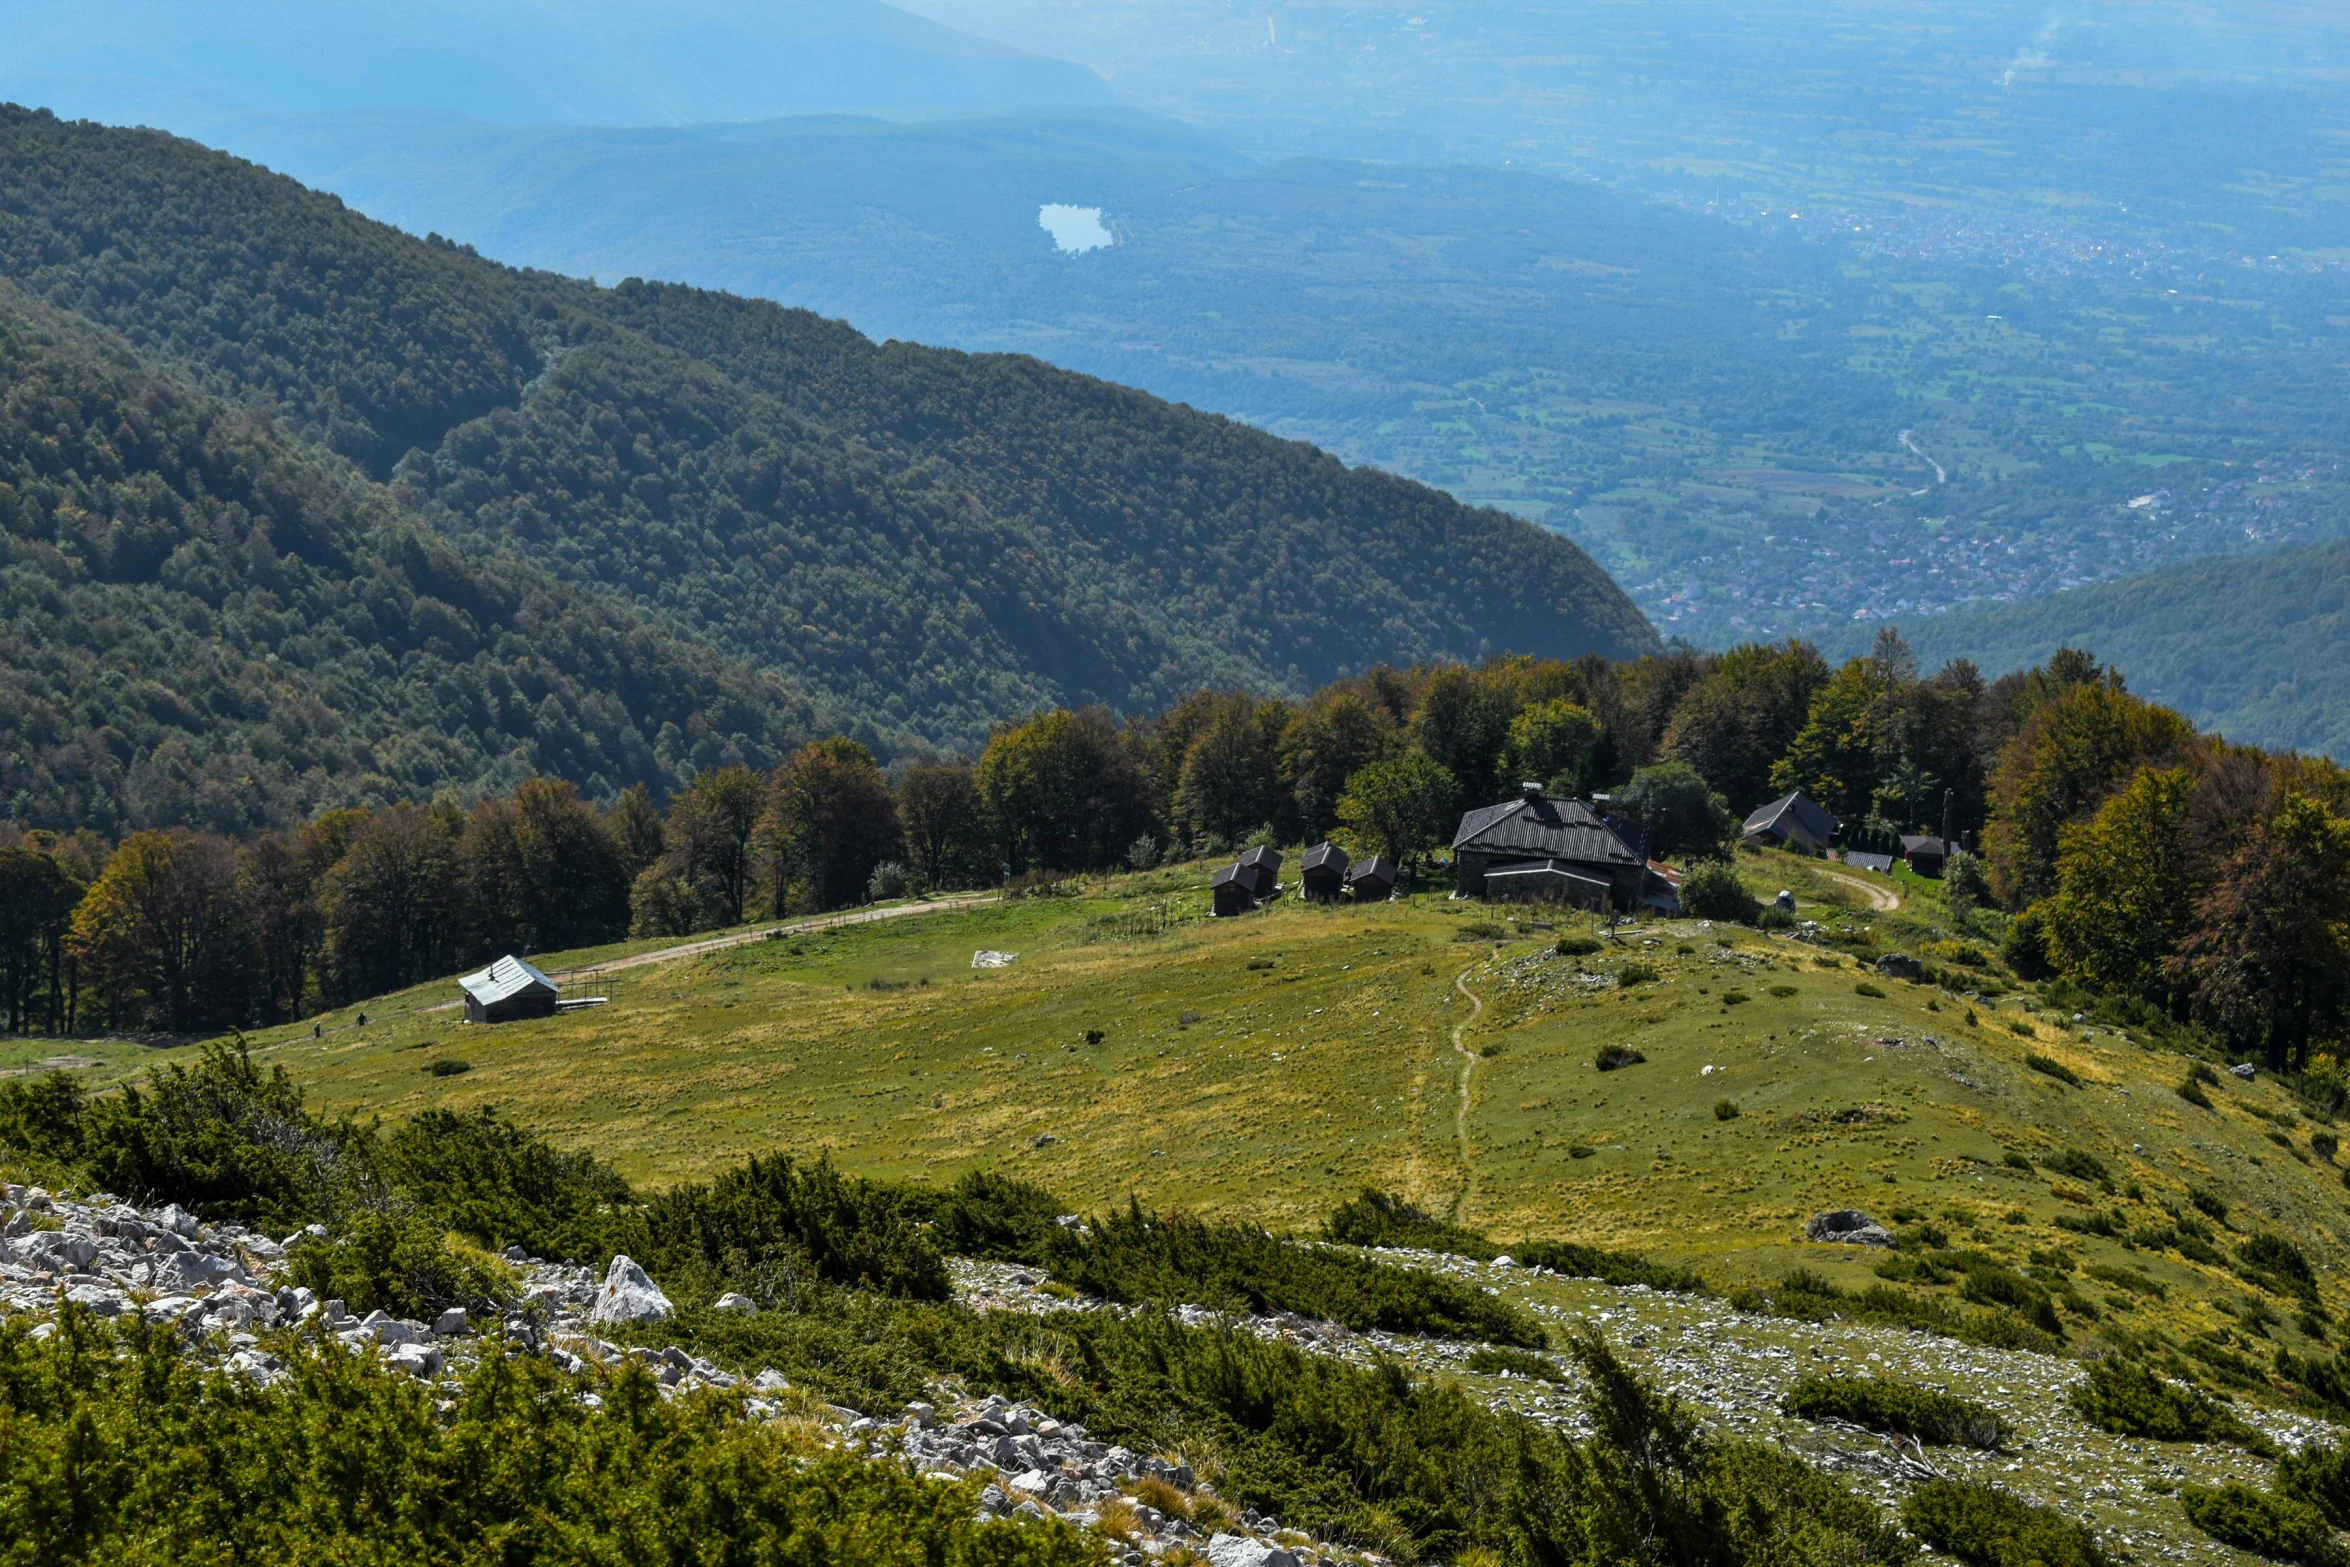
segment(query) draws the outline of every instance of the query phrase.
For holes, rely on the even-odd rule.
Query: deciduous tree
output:
[[[71,943],[94,995],[102,1000],[112,1025],[180,1031],[238,1021],[245,1017],[253,954],[252,932],[237,894],[236,854],[227,840],[182,829],[136,833],[124,842],[75,912]]]
[[[2193,1010],[2237,1048],[2263,1051],[2274,1070],[2303,1066],[2312,1040],[2350,1021],[2350,823],[2318,800],[2290,793],[2249,842],[2228,858],[2217,881],[2196,901],[2192,926],[2168,962],[2171,979],[2192,991]]]
[[[1338,802],[1337,814],[1350,843],[1388,856],[1406,866],[1448,839],[1457,817],[1459,785],[1448,769],[1417,752],[1365,767],[1349,780]]]
[[[2066,976],[2095,989],[2166,1002],[2175,988],[2165,963],[2191,918],[2186,835],[2191,780],[2183,769],[2143,769],[2086,822],[2071,825],[2063,831],[2057,868],[2058,892],[2044,904],[2052,960]]]
[[[957,762],[910,766],[900,778],[897,794],[900,819],[915,868],[926,890],[991,884],[998,879],[986,813],[969,764]]]
[[[770,868],[773,911],[780,917],[797,901],[822,911],[864,902],[875,867],[903,853],[903,837],[896,800],[869,751],[853,739],[835,737],[808,744],[784,762],[771,779],[767,809],[760,828],[761,845]]]

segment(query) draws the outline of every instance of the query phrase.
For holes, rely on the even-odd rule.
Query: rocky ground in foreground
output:
[[[192,1355],[266,1386],[287,1374],[267,1335],[288,1331],[381,1357],[387,1366],[427,1382],[454,1381],[487,1353],[536,1353],[581,1378],[628,1361],[642,1363],[669,1398],[698,1391],[741,1395],[754,1419],[794,1419],[810,1409],[771,1368],[744,1379],[678,1347],[620,1346],[598,1337],[596,1329],[665,1321],[672,1305],[633,1260],[618,1257],[606,1274],[508,1252],[524,1286],[515,1308],[496,1323],[477,1322],[460,1308],[426,1323],[373,1312],[362,1319],[306,1288],[280,1282],[289,1252],[307,1231],[277,1239],[232,1223],[208,1223],[176,1205],[150,1211],[103,1195],[81,1202],[20,1185],[0,1185],[0,1312],[51,1317],[60,1298],[103,1320],[133,1315],[178,1329]],[[945,1483],[978,1479],[981,1511],[1031,1521],[1054,1517],[1105,1534],[1128,1567],[1164,1556],[1197,1553],[1217,1567],[1308,1567],[1361,1554],[1313,1541],[1266,1516],[1234,1513],[1181,1461],[1093,1441],[1083,1426],[991,1393],[940,1406],[921,1401],[884,1417],[830,1405],[814,1411],[836,1439],[878,1456],[896,1454]],[[1043,1278],[1011,1269],[1006,1277],[965,1264],[958,1268],[968,1298],[985,1306],[1006,1286],[1022,1299],[1061,1303],[1032,1289]],[[1147,1482],[1172,1489],[1199,1522],[1223,1524],[1211,1532],[1150,1503]],[[718,1303],[724,1309],[757,1310],[748,1298],[728,1295]],[[55,1327],[46,1320],[32,1330],[45,1338]]]
[[[670,1397],[701,1390],[741,1396],[753,1418],[818,1417],[840,1441],[903,1458],[942,1480],[979,1479],[984,1510],[1029,1519],[1056,1516],[1110,1535],[1127,1564],[1193,1551],[1222,1567],[1301,1567],[1360,1554],[1310,1540],[1267,1517],[1232,1514],[1176,1455],[1139,1454],[1092,1440],[1083,1427],[993,1394],[948,1398],[885,1414],[811,1405],[771,1369],[744,1379],[678,1348],[623,1347],[598,1337],[599,1328],[664,1320],[670,1303],[633,1262],[618,1258],[606,1274],[509,1253],[524,1286],[518,1303],[494,1324],[452,1310],[430,1323],[351,1313],[281,1280],[295,1235],[277,1238],[170,1207],[148,1210],[105,1197],[76,1202],[33,1188],[0,1185],[0,1310],[49,1316],[60,1297],[103,1319],[133,1314],[176,1326],[194,1355],[266,1384],[284,1373],[269,1336],[283,1329],[382,1357],[387,1365],[427,1381],[455,1378],[487,1352],[539,1353],[582,1379],[627,1360],[643,1363]],[[1980,1348],[1899,1328],[1794,1321],[1740,1312],[1725,1302],[1429,1253],[1382,1252],[1386,1260],[1448,1274],[1514,1300],[1562,1333],[1583,1323],[1600,1327],[1633,1363],[1724,1431],[1783,1443],[1893,1510],[1905,1488],[1936,1473],[1990,1480],[2089,1522],[2125,1557],[2213,1565],[2241,1559],[2191,1528],[2175,1500],[2180,1485],[2261,1480],[2264,1465],[2232,1447],[2133,1441],[2086,1426],[2065,1400],[2081,1369],[2068,1358]],[[1997,1411],[2018,1434],[2007,1452],[1915,1448],[1850,1427],[1788,1418],[1779,1405],[1796,1378],[1811,1373],[1897,1376],[1968,1397]],[[1571,1359],[1552,1354],[1545,1375],[1479,1374],[1466,1366],[1475,1346],[1346,1329],[1288,1315],[1248,1319],[1250,1330],[1357,1363],[1392,1357],[1425,1372],[1456,1376],[1487,1402],[1581,1434],[1584,1408]],[[1034,1268],[957,1260],[956,1293],[973,1309],[1048,1312],[1121,1309],[1061,1291]],[[2240,1411],[2283,1447],[2342,1439],[2326,1422],[2246,1406]],[[1147,1481],[1172,1488],[1210,1532],[1133,1495]],[[1204,1323],[1213,1313],[1183,1306],[1182,1318]],[[729,1296],[720,1306],[755,1311],[753,1301]]]

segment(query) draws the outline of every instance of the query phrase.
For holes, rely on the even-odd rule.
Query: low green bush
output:
[[[1568,936],[1559,938],[1555,944],[1555,953],[1560,956],[1589,956],[1601,952],[1605,945],[1601,940],[1592,937]]]
[[[2239,1248],[2237,1259],[2239,1273],[2255,1280],[2281,1286],[2284,1294],[2314,1290],[2314,1271],[2305,1253],[2294,1243],[2274,1233],[2264,1232],[2253,1236]]]
[[[2192,1387],[2167,1381],[2142,1364],[2110,1356],[2092,1363],[2070,1396],[2073,1408],[2088,1423],[2116,1434],[2170,1442],[2227,1442],[2264,1455],[2273,1454],[2273,1444],[2223,1404]]]
[[[1732,865],[1724,861],[1707,861],[1689,869],[1678,890],[1678,896],[1684,913],[1694,918],[1745,924],[1755,924],[1762,911],[1762,904],[1746,888]]]
[[[1661,976],[1659,971],[1654,965],[1638,961],[1627,961],[1620,966],[1615,976],[1617,985],[1621,988],[1631,988],[1642,985],[1656,983]]]
[[[1872,982],[1862,981],[1855,984],[1855,994],[1865,998],[1884,999],[1887,993],[1883,989]]]
[[[1346,1253],[1299,1246],[1251,1224],[1205,1220],[1180,1212],[1153,1215],[1132,1202],[1127,1209],[1094,1219],[1087,1233],[1059,1226],[1026,1256],[1075,1289],[1121,1303],[1195,1304],[1235,1312],[1293,1311],[1362,1331],[1374,1329],[1538,1348],[1547,1344],[1547,1334],[1525,1311],[1462,1281]]]
[[[1915,1537],[1976,1567],[2109,1567],[2110,1560],[2089,1530],[2046,1507],[2033,1504],[1987,1483],[1965,1480],[1935,1479],[1916,1487],[1902,1505],[1902,1522]]]
[[[1716,1101],[1713,1107],[1713,1113],[1718,1121],[1728,1121],[1738,1118],[1742,1112],[1735,1101],[1726,1097]]]
[[[339,1298],[356,1314],[381,1309],[397,1317],[428,1320],[444,1309],[461,1306],[476,1314],[487,1314],[516,1298],[519,1289],[511,1272],[496,1257],[462,1243],[452,1243],[435,1224],[417,1218],[370,1212],[350,1218],[327,1239],[305,1236],[289,1251],[287,1277],[291,1283],[309,1287],[321,1300]]]
[[[2051,1057],[2035,1052],[2027,1052],[2024,1058],[2026,1066],[2034,1071],[2051,1077],[2077,1088],[2082,1086],[2082,1080],[2079,1075],[2067,1066]]]
[[[2213,1107],[2209,1096],[2198,1082],[2191,1078],[2181,1084],[2176,1091],[2179,1099],[2207,1110]]]
[[[1502,1250],[1481,1233],[1437,1219],[1395,1196],[1367,1187],[1359,1195],[1335,1208],[1324,1223],[1322,1238],[1335,1244],[1433,1251],[1488,1261]]]
[[[1540,1267],[1571,1277],[1595,1279],[1615,1286],[1643,1285],[1653,1289],[1681,1293],[1707,1293],[1709,1288],[1701,1277],[1689,1270],[1651,1261],[1638,1254],[1567,1242],[1530,1241],[1512,1250],[1513,1259],[1524,1267]]]
[[[2217,1541],[2275,1561],[2301,1563],[2309,1567],[2338,1567],[2350,1557],[2345,1555],[2329,1524],[2316,1508],[2294,1498],[2232,1482],[2216,1487],[2186,1486],[2179,1495],[2187,1517],[2199,1530]]]
[[[2350,1449],[2324,1445],[2315,1445],[2284,1455],[2278,1462],[2273,1482],[2275,1490],[2315,1508],[2336,1528],[2350,1529]]]
[[[291,1375],[267,1390],[201,1367],[168,1331],[136,1322],[105,1329],[70,1311],[47,1343],[33,1341],[24,1322],[0,1325],[0,1516],[10,1520],[0,1551],[8,1560],[73,1567],[152,1562],[603,1563],[857,1563],[861,1567],[1105,1567],[1105,1547],[1068,1525],[981,1521],[975,1482],[940,1484],[893,1462],[805,1446],[720,1398],[663,1399],[653,1377],[634,1365],[586,1384],[602,1396],[599,1410],[578,1397],[583,1386],[542,1359],[488,1354],[454,1397],[336,1348],[282,1347]]]
[[[824,1157],[810,1164],[780,1155],[754,1158],[707,1183],[683,1182],[618,1215],[609,1226],[612,1249],[630,1254],[675,1294],[706,1300],[733,1288],[766,1305],[790,1305],[800,1288],[819,1281],[919,1299],[943,1300],[951,1293],[944,1258],[923,1224],[923,1212],[901,1187],[843,1176]]]
[[[1808,1321],[1846,1320],[1909,1328],[1988,1347],[2055,1353],[2064,1347],[2061,1335],[2040,1326],[2002,1305],[1964,1311],[1946,1299],[1880,1283],[1851,1294],[1811,1271],[1798,1268],[1772,1287],[1735,1290],[1728,1297],[1738,1309]]]
[[[1751,998],[1746,992],[1735,989],[1728,989],[1723,992],[1720,998],[1722,1005],[1726,1007],[1746,1004]]]
[[[1811,1420],[1839,1418],[1872,1430],[1908,1436],[1930,1445],[1999,1449],[2011,1436],[2010,1430],[1995,1412],[1970,1400],[1894,1379],[1808,1377],[1801,1378],[1786,1396],[1783,1406],[1788,1414]]]
[[[561,1152],[542,1138],[486,1108],[472,1115],[429,1109],[401,1123],[382,1139],[373,1159],[384,1180],[433,1220],[493,1250],[520,1244],[530,1255],[593,1263],[611,1252],[611,1216],[634,1201],[629,1185],[607,1164],[588,1154]]]
[[[2094,1183],[2110,1191],[2113,1185],[2109,1169],[2100,1158],[2083,1150],[2069,1147],[2045,1157],[2039,1162],[2043,1168],[2084,1181]]]

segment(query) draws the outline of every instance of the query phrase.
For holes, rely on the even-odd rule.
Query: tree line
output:
[[[663,803],[640,785],[599,807],[560,780],[530,779],[510,797],[331,811],[298,828],[237,841],[182,828],[103,837],[15,833],[0,849],[0,999],[11,1030],[188,1029],[295,1019],[513,952],[536,953],[835,909],[873,899],[1120,868],[1327,836],[1411,863],[1447,842],[1460,813],[1535,780],[1557,795],[1609,795],[1609,810],[1647,824],[1662,856],[1724,859],[1747,811],[1799,787],[1839,817],[1850,845],[1951,826],[1981,854],[1954,862],[1956,915],[2029,978],[2054,977],[2217,1031],[2231,1046],[2299,1065],[2349,1017],[2350,779],[2333,762],[2231,746],[2128,691],[2120,675],[2078,651],[1992,682],[1962,660],[1927,675],[1891,631],[1868,653],[1834,669],[1803,642],[1617,661],[1503,657],[1478,666],[1377,667],[1295,701],[1243,691],[1200,692],[1145,718],[1057,708],[1000,726],[977,759],[902,765],[893,778],[861,742],[839,736],[804,745],[771,771],[712,766]]]

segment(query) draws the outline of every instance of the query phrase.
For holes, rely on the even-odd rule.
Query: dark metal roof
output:
[[[1346,879],[1351,882],[1379,879],[1391,885],[1398,879],[1398,867],[1393,861],[1377,854],[1352,864]]]
[[[1798,789],[1758,808],[1746,820],[1742,831],[1749,835],[1775,829],[1784,831],[1797,826],[1813,840],[1824,845],[1833,837],[1838,825],[1837,819]]]
[[[1240,880],[1244,886],[1254,881],[1252,876],[1243,881],[1243,867],[1237,865],[1227,866],[1215,872],[1211,879],[1211,887],[1220,887]]]
[[[486,1007],[538,989],[550,995],[558,994],[558,987],[544,973],[520,958],[510,955],[498,959],[482,972],[461,977],[458,984],[476,1001]]]
[[[1301,870],[1312,871],[1331,866],[1343,876],[1351,860],[1345,850],[1334,843],[1325,842],[1306,849],[1301,861]]]
[[[1850,867],[1866,871],[1883,873],[1892,870],[1894,857],[1881,854],[1846,851],[1842,861]]]
[[[1601,816],[1602,823],[1621,840],[1637,859],[1645,864],[1654,858],[1655,845],[1653,832],[1647,825],[1631,818],[1612,814],[1605,814]]]
[[[1278,851],[1268,847],[1257,847],[1248,850],[1239,856],[1238,864],[1244,867],[1264,867],[1277,877],[1283,860]]]
[[[1937,835],[1904,835],[1901,840],[1903,856],[1921,851],[1933,855],[1946,854],[1946,842]]]
[[[1511,881],[1536,879],[1580,884],[1604,891],[1611,886],[1607,880],[1586,875],[1555,859],[1542,859],[1511,862],[1492,867],[1484,874],[1489,885],[1496,877]]]
[[[1538,800],[1519,799],[1465,813],[1452,844],[1452,850],[1568,860],[1586,864],[1645,865],[1645,857],[1623,842],[1585,802],[1546,797]]]

